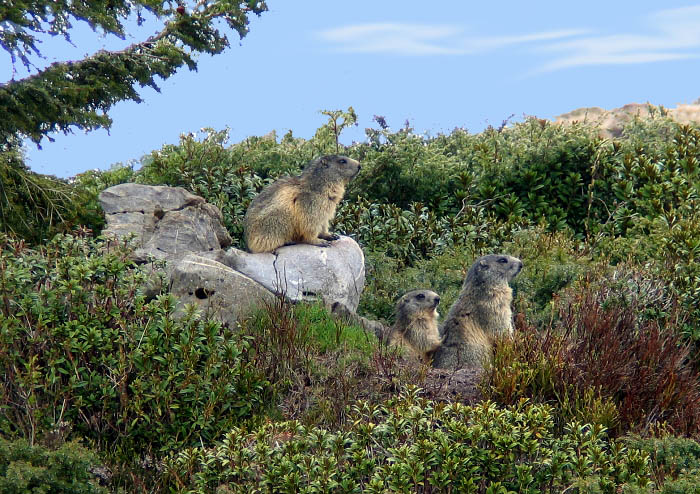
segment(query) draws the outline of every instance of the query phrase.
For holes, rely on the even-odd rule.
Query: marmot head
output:
[[[469,270],[465,279],[464,285],[469,284],[473,286],[485,286],[496,285],[510,282],[521,270],[523,266],[522,261],[517,258],[503,254],[493,254],[480,257],[473,264]]]
[[[341,182],[346,185],[359,171],[361,167],[359,162],[346,156],[334,155],[326,155],[312,161],[305,167],[302,173],[302,177],[309,178],[314,181],[325,182]]]
[[[397,302],[396,307],[397,320],[401,318],[414,318],[421,312],[425,312],[427,316],[437,318],[439,315],[437,311],[437,307],[441,299],[438,294],[429,290],[414,290],[403,295]]]

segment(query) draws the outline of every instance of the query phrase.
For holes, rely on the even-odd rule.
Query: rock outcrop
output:
[[[108,188],[100,194],[99,199],[106,216],[107,227],[102,233],[106,235],[113,235],[120,238],[133,233],[137,247],[134,258],[138,261],[144,261],[150,256],[156,259],[178,260],[190,253],[213,251],[228,247],[232,240],[222,223],[222,214],[216,207],[205,202],[204,198],[192,194],[180,187],[152,186],[131,183],[127,183]]]
[[[248,314],[257,303],[281,294],[294,301],[322,298],[328,305],[341,304],[354,313],[364,286],[364,256],[358,244],[349,237],[341,237],[326,248],[303,244],[281,247],[274,253],[252,254],[230,247],[232,240],[223,225],[221,212],[202,198],[179,188],[130,184],[114,186],[102,192],[99,198],[106,216],[107,226],[103,231],[104,235],[122,238],[133,233],[137,247],[133,258],[138,262],[145,262],[152,258],[165,260],[170,289],[179,299],[181,304],[194,303],[218,316],[222,321],[231,324]]]
[[[581,108],[555,117],[555,123],[562,124],[569,124],[575,122],[586,123],[598,127],[601,137],[608,138],[617,138],[621,136],[625,125],[635,118],[650,118],[654,116],[667,116],[680,123],[700,122],[700,104],[681,104],[674,108],[664,108],[649,104],[642,104],[632,103],[619,108],[608,110],[598,107]]]
[[[321,248],[307,244],[299,244],[278,248],[276,254],[270,253],[252,254],[233,248],[226,250],[218,260],[224,264],[254,279],[274,293],[282,293],[289,298],[296,301],[321,297],[326,301],[339,302],[354,311],[358,306],[365,279],[364,256],[358,244],[349,237],[342,236],[337,240],[332,242],[330,248]]]

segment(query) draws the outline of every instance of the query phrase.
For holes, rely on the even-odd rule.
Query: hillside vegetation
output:
[[[8,492],[250,492],[700,492],[700,280],[700,127],[675,123],[659,113],[645,119],[630,119],[619,138],[603,140],[595,129],[578,123],[562,127],[537,118],[472,134],[461,128],[438,136],[419,135],[407,126],[395,131],[379,116],[364,142],[340,146],[343,129],[357,122],[353,109],[325,112],[328,120],[311,139],[271,135],[230,143],[225,130],[202,129],[143,157],[139,169],[118,165],[107,171],[89,171],[67,182],[28,172],[17,155],[1,154],[0,327],[0,485]],[[96,196],[106,187],[126,182],[183,187],[219,207],[236,246],[243,248],[242,219],[251,200],[265,185],[286,174],[296,174],[311,158],[334,153],[346,154],[364,164],[338,209],[333,231],[354,237],[366,253],[367,283],[357,312],[390,323],[395,300],[409,289],[428,288],[441,294],[441,313],[455,300],[468,267],[481,254],[504,252],[522,259],[525,267],[514,283],[515,339],[500,341],[479,386],[485,401],[466,405],[444,391],[426,368],[409,364],[361,330],[333,320],[321,305],[268,304],[239,328],[225,327],[190,308],[183,319],[173,317],[175,301],[164,283],[159,296],[147,299],[140,288],[148,269],[162,266],[134,266],[129,243],[107,249],[99,235],[103,222]]]

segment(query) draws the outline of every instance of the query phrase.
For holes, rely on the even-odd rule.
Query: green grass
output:
[[[342,348],[348,351],[357,351],[366,356],[371,355],[377,347],[378,342],[376,336],[355,325],[347,325],[336,320],[332,317],[321,303],[300,304],[295,307],[295,313],[300,324],[308,326],[308,334],[311,344],[320,352],[324,353],[330,350]]]

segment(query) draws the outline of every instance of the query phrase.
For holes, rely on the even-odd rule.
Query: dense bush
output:
[[[349,146],[341,151],[363,162],[362,172],[349,185],[345,201],[340,204],[334,227],[337,231],[353,236],[367,252],[376,252],[398,261],[397,268],[463,249],[476,252],[493,251],[505,245],[518,230],[538,225],[585,241],[593,256],[613,254],[612,262],[633,258],[638,263],[652,263],[659,277],[666,279],[689,309],[700,288],[700,276],[693,261],[699,252],[697,200],[699,129],[674,124],[666,119],[632,120],[621,140],[601,140],[588,126],[558,126],[537,119],[472,135],[460,129],[434,137],[415,134],[409,127],[394,131],[378,116],[379,129],[367,129],[368,141]],[[225,223],[238,245],[242,246],[242,220],[248,204],[264,185],[284,174],[298,173],[304,164],[322,152],[335,152],[336,140],[344,124],[338,124],[340,112],[325,112],[330,118],[309,141],[288,134],[278,140],[274,134],[229,144],[227,132],[204,129],[198,134],[183,135],[178,145],[168,145],[148,155],[129,179],[143,183],[182,186],[217,205],[223,212]],[[555,291],[576,277],[573,271],[552,273],[551,288]],[[89,179],[77,178],[81,187],[88,186],[93,195],[99,182],[92,173]],[[547,293],[538,293],[536,305],[541,308],[546,301]],[[110,185],[118,173],[113,169],[102,185]],[[688,327],[686,333],[700,339],[697,327]],[[345,113],[350,125],[354,122],[351,111]]]
[[[700,251],[700,221],[697,196],[700,131],[696,127],[678,125],[661,115],[651,119],[632,119],[619,140],[600,139],[592,128],[580,125],[562,126],[535,119],[474,134],[459,129],[433,137],[414,133],[408,126],[394,131],[382,117],[375,118],[379,127],[366,130],[367,140],[339,150],[363,162],[363,170],[350,184],[332,229],[356,238],[367,255],[368,283],[359,309],[366,315],[389,322],[395,299],[410,287],[432,288],[442,294],[446,310],[461,282],[459,274],[480,254],[503,251],[523,258],[526,270],[515,281],[517,307],[537,326],[557,315],[550,303],[592,266],[621,264],[660,280],[666,292],[692,314],[676,329],[687,338],[700,343],[700,312],[694,302],[700,294],[700,272],[695,261]],[[325,112],[329,119],[310,140],[296,138],[290,133],[279,139],[273,134],[229,144],[227,132],[204,129],[199,133],[183,135],[178,145],[168,145],[144,158],[141,170],[117,169],[77,178],[78,186],[94,197],[101,187],[127,179],[145,183],[183,186],[218,206],[223,212],[225,224],[241,248],[243,216],[251,199],[269,182],[284,174],[298,173],[303,165],[318,154],[336,152],[339,133],[357,118],[350,112]]]
[[[97,478],[89,471],[98,463],[95,455],[76,443],[67,443],[54,450],[36,445],[31,445],[24,439],[10,441],[0,438],[0,492],[7,494],[99,494],[108,492],[97,484]]]
[[[650,438],[632,437],[625,440],[625,444],[629,447],[646,452],[650,456],[652,477],[656,486],[661,487],[656,491],[665,494],[697,494],[700,490],[700,444],[690,439],[667,436],[656,438]],[[650,492],[650,489],[631,490],[631,492]]]
[[[164,480],[174,492],[281,492],[356,492],[379,493],[440,492],[486,493],[507,492],[535,493],[564,491],[579,485],[589,485],[603,492],[617,493],[624,486],[648,486],[648,455],[607,440],[603,428],[570,424],[563,435],[555,436],[550,407],[523,403],[514,408],[502,410],[487,401],[472,408],[459,404],[435,403],[418,397],[415,390],[409,390],[383,405],[358,404],[353,408],[349,430],[335,432],[291,422],[272,423],[250,432],[235,428],[213,449],[191,448],[172,456],[164,464]]]
[[[648,433],[663,425],[678,434],[700,436],[700,376],[690,363],[688,344],[681,344],[676,318],[656,319],[647,317],[638,303],[623,304],[607,296],[609,291],[596,285],[594,292],[590,287],[561,304],[560,317],[550,323],[542,330],[537,330],[519,317],[514,339],[496,344],[493,361],[486,371],[485,395],[503,404],[513,404],[526,397],[539,402],[554,403],[562,423],[575,419],[604,425],[616,434],[632,431]]]
[[[174,317],[175,299],[164,294],[147,303],[140,291],[146,276],[127,259],[131,250],[122,246],[110,246],[87,237],[58,236],[44,248],[31,251],[20,243],[2,237],[0,244],[0,420],[0,432],[7,437],[19,436],[44,441],[48,435],[83,436],[101,450],[111,452],[124,459],[146,455],[159,455],[162,450],[211,440],[232,426],[251,417],[266,405],[268,383],[245,358],[250,342],[215,322],[203,319],[190,307],[179,320]]]

